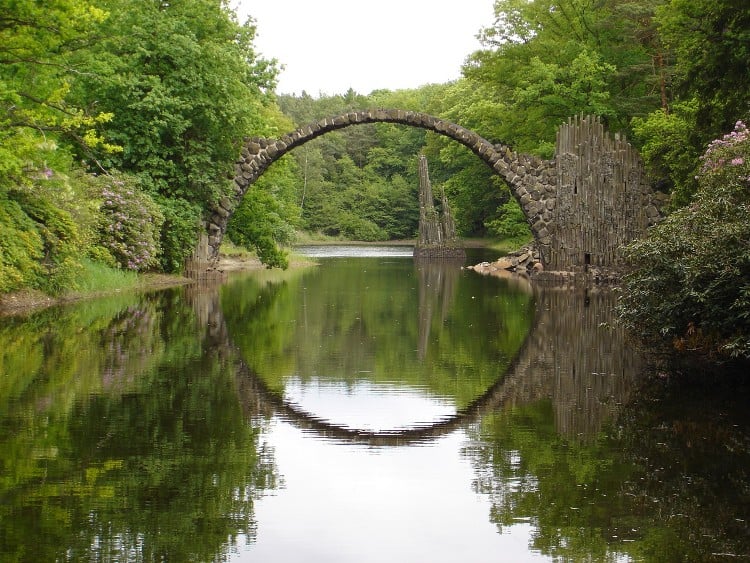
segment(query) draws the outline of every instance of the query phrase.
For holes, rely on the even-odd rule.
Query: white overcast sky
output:
[[[476,37],[482,27],[493,24],[493,0],[231,0],[241,22],[251,15],[257,22],[256,48],[264,58],[276,58],[284,68],[280,75],[277,93],[299,94],[304,90],[311,95],[345,93],[350,87],[362,95],[381,88],[393,90],[418,87],[430,83],[443,83],[459,78],[461,66],[468,55],[481,47]]]

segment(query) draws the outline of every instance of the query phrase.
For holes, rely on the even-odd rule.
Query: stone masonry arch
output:
[[[558,128],[555,158],[547,160],[519,153],[502,144],[494,144],[472,131],[448,121],[419,112],[390,109],[351,112],[307,125],[277,139],[248,138],[235,165],[233,195],[222,198],[208,218],[207,240],[196,253],[196,261],[215,263],[219,256],[219,248],[230,218],[251,185],[277,160],[293,149],[325,133],[355,125],[381,122],[394,123],[426,129],[455,140],[468,148],[505,180],[519,204],[530,227],[543,270],[566,272],[598,272],[596,276],[621,271],[624,265],[621,247],[645,235],[648,227],[660,220],[661,194],[652,192],[639,155],[624,138],[608,136],[598,118],[577,116]]]
[[[382,122],[399,124],[426,129],[450,138],[467,147],[507,182],[513,195],[520,204],[539,248],[543,263],[549,255],[550,241],[550,226],[555,205],[556,169],[554,160],[547,161],[531,156],[517,153],[502,144],[494,144],[472,131],[443,119],[418,112],[393,109],[378,109],[351,112],[330,118],[325,118],[300,128],[277,139],[248,138],[235,165],[235,175],[233,183],[233,197],[223,197],[210,216],[208,222],[208,259],[215,262],[219,255],[219,248],[230,218],[251,185],[276,161],[293,149],[325,133],[355,125]]]

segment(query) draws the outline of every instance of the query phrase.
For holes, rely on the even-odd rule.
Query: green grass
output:
[[[318,244],[333,243],[345,243],[350,242],[340,236],[334,237],[318,232],[300,231],[295,231],[295,236],[294,245]]]
[[[119,289],[131,289],[140,286],[140,278],[138,274],[134,272],[111,268],[100,263],[94,262],[85,258],[82,262],[82,272],[80,277],[77,281],[76,293],[90,293],[111,291]]]
[[[518,237],[503,239],[498,241],[494,241],[488,245],[489,248],[506,254],[517,250],[526,244],[532,241],[533,237],[529,234]]]
[[[242,258],[257,258],[257,253],[249,250],[242,246],[235,245],[225,237],[220,246],[220,254],[231,257]]]

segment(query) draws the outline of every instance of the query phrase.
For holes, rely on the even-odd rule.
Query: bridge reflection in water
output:
[[[269,387],[261,376],[241,358],[228,330],[217,289],[198,285],[186,290],[186,294],[201,324],[206,327],[207,344],[225,359],[235,363],[237,387],[248,418],[279,416],[305,431],[314,433],[323,438],[378,447],[391,447],[430,441],[450,433],[474,421],[483,414],[545,399],[552,402],[557,432],[570,439],[584,441],[595,436],[605,422],[613,418],[622,404],[626,403],[642,371],[642,361],[636,351],[628,346],[622,330],[616,326],[614,315],[615,296],[608,290],[590,290],[532,287],[521,278],[513,278],[527,290],[534,293],[535,317],[532,329],[506,372],[482,394],[454,414],[430,423],[392,430],[369,430],[340,425],[308,411]],[[432,316],[445,313],[451,307],[451,296],[457,270],[428,266],[421,269],[419,356],[424,357]]]

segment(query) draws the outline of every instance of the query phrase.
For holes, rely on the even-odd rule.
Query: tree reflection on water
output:
[[[261,443],[257,423],[248,423],[226,351],[215,347],[187,294],[180,292],[162,292],[146,298],[92,303],[74,308],[43,312],[25,321],[11,320],[0,329],[3,379],[0,439],[1,482],[0,499],[0,552],[4,561],[96,560],[212,560],[227,552],[233,540],[254,538],[253,501],[259,491],[275,487],[277,475],[270,454]]]
[[[474,493],[490,501],[489,519],[501,533],[521,523],[533,529],[529,550],[560,560],[698,561],[748,558],[750,505],[750,423],[747,407],[750,390],[743,374],[640,378],[647,370],[615,324],[612,294],[606,291],[520,290],[468,275],[401,264],[391,274],[407,281],[402,292],[358,266],[347,275],[317,280],[317,272],[286,274],[282,280],[251,280],[218,288],[193,287],[142,296],[121,297],[38,313],[25,319],[4,319],[0,333],[0,556],[11,561],[84,560],[222,560],[257,536],[254,501],[266,491],[278,488],[281,477],[264,432],[279,417],[324,440],[332,425],[283,410],[283,390],[289,373],[298,381],[323,376],[348,386],[359,380],[421,390],[426,395],[450,399],[461,416],[444,427],[414,429],[422,441],[459,431],[468,437],[460,454],[472,464]],[[408,446],[407,441],[385,437],[376,447]],[[369,288],[366,297],[351,288],[358,283]]]
[[[524,521],[535,526],[532,549],[562,560],[612,560],[622,557],[648,561],[693,561],[750,558],[750,536],[747,523],[750,516],[750,424],[746,407],[750,393],[745,379],[731,378],[718,385],[714,376],[705,372],[694,378],[638,378],[645,368],[629,349],[613,318],[613,295],[605,293],[580,294],[550,290],[538,294],[537,308],[538,322],[510,377],[517,378],[524,388],[515,405],[484,417],[474,429],[465,453],[472,461],[476,472],[475,491],[492,498],[491,518],[500,530]]]

